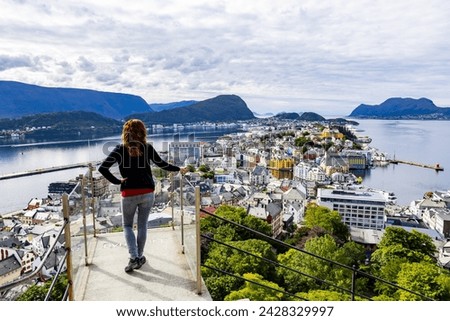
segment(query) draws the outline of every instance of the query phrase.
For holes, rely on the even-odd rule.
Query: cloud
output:
[[[92,72],[96,70],[96,67],[94,63],[89,60],[85,57],[83,56],[81,56],[78,58],[77,65],[81,71],[90,72]]]
[[[67,61],[63,61],[57,64],[61,67],[61,72],[66,75],[73,75],[76,71],[74,67],[68,62]]]
[[[0,71],[2,71],[15,68],[26,67],[31,67],[33,64],[32,60],[28,57],[23,55],[21,56],[16,56],[0,55]]]
[[[188,1],[136,0],[124,5],[122,1],[52,0],[18,1],[0,0],[1,9],[0,16],[0,77],[44,85],[83,87],[99,90],[111,90],[140,95],[149,102],[167,102],[188,99],[200,100],[224,93],[239,94],[252,109],[259,112],[302,109],[306,111],[346,113],[361,103],[377,104],[392,96],[423,96],[450,107],[450,94],[446,87],[450,77],[450,63],[447,57],[450,50],[450,40],[447,34],[450,24],[447,14],[450,10],[450,3],[444,0],[404,0],[318,1],[312,0],[275,2],[270,0],[248,1],[192,0]]]
[[[126,63],[130,61],[130,57],[131,57],[130,53],[126,50],[122,50],[121,52],[113,56],[113,58],[114,62],[119,63]]]

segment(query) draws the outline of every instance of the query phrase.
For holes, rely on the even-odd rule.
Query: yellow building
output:
[[[339,139],[343,139],[344,137],[344,135],[337,130],[336,129],[332,130],[329,128],[324,128],[321,134],[321,138],[323,139],[332,138]]]
[[[268,168],[271,172],[272,176],[278,179],[293,179],[293,168],[295,164],[293,159],[288,158],[286,159],[271,159],[269,162],[269,166]]]

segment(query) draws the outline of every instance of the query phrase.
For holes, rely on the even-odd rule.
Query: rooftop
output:
[[[378,202],[386,202],[386,198],[384,196],[381,192],[373,191],[350,190],[338,189],[332,189],[318,188],[318,196],[324,198],[336,198],[350,200],[364,200]]]

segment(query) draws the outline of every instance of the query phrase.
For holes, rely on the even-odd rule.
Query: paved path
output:
[[[145,255],[148,261],[140,269],[128,274],[124,272],[124,268],[128,262],[128,254],[123,233],[100,234],[95,238],[89,235],[88,254],[88,267],[84,263],[84,246],[80,238],[71,242],[74,249],[74,262],[81,262],[79,266],[74,267],[75,274],[74,289],[75,300],[80,301],[210,301],[211,297],[204,286],[201,296],[196,293],[196,283],[187,261],[186,254],[181,253],[182,249],[179,237],[180,231],[170,228],[163,228],[149,229]]]

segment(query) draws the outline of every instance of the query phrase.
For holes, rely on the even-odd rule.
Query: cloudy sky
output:
[[[444,0],[208,0],[89,0],[0,0],[0,80],[12,80],[50,87],[73,87],[140,95],[149,103],[164,103],[185,100],[203,100],[222,94],[236,94],[243,98],[251,110],[260,113],[286,111],[302,112],[311,111],[326,115],[347,115],[361,103],[378,104],[390,97],[427,97],[442,107],[450,107],[450,1]]]

